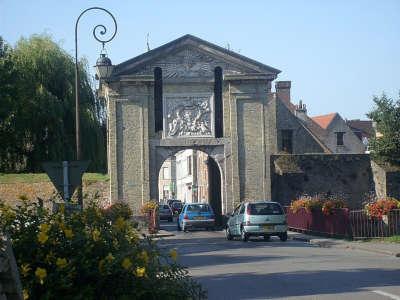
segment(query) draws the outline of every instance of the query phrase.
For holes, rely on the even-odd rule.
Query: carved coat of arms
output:
[[[185,94],[181,95],[177,94],[164,95],[164,131],[165,137],[180,137],[195,136],[200,137],[213,136],[213,118],[212,114],[213,112],[212,106],[213,102],[213,98],[212,94]]]

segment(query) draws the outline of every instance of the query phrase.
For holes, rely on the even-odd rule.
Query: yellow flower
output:
[[[92,237],[93,241],[97,242],[98,240],[99,242],[100,236],[100,231],[96,229],[95,228],[92,232]]]
[[[122,265],[123,268],[127,270],[131,268],[132,264],[131,260],[128,258],[124,258],[124,260],[123,260],[121,265]]]
[[[39,243],[43,244],[46,243],[46,242],[48,239],[49,238],[46,232],[40,231],[38,235],[37,234],[37,238],[39,242]]]
[[[118,230],[122,231],[123,230],[125,226],[125,222],[124,218],[120,217],[118,217],[115,222],[115,226]]]
[[[176,249],[172,249],[171,251],[170,249],[169,256],[175,261],[176,261],[178,256],[178,253]]]
[[[53,261],[51,260],[54,260],[55,257],[53,252],[51,251],[46,255],[45,260],[45,262],[49,264]]]
[[[145,267],[137,267],[136,270],[135,275],[138,277],[143,277],[145,275],[145,271],[146,271]]]
[[[57,267],[59,267],[61,269],[67,266],[67,260],[64,258],[57,258],[56,263]]]
[[[146,250],[143,250],[138,256],[138,258],[143,260],[145,264],[147,264],[149,260],[149,258],[148,254]]]
[[[28,290],[24,289],[23,292],[23,299],[25,300],[29,299],[29,294]]]
[[[38,267],[35,272],[36,277],[39,279],[41,285],[42,283],[42,286],[44,282],[44,278],[47,276],[47,272],[46,269]]]
[[[43,223],[43,225],[42,223],[39,227],[40,231],[46,233],[50,230],[51,226],[51,225]]]
[[[68,228],[64,229],[64,233],[67,239],[72,239],[74,235],[72,230],[70,229],[66,229]]]
[[[21,269],[21,273],[23,277],[26,277],[31,269],[29,265],[30,264],[22,264]]]
[[[109,252],[105,259],[105,261],[106,259],[108,263],[110,263],[115,259],[113,255],[110,253]]]

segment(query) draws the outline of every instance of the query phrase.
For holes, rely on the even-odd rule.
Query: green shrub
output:
[[[0,230],[10,235],[14,252],[19,268],[25,298],[34,299],[197,299],[205,298],[205,294],[200,285],[193,281],[185,268],[178,265],[176,261],[177,254],[175,250],[168,252],[160,250],[155,243],[149,239],[140,239],[138,233],[126,215],[122,204],[104,211],[93,205],[81,211],[66,214],[62,206],[59,212],[53,214],[36,204],[25,201],[23,205],[13,209],[0,202]]]

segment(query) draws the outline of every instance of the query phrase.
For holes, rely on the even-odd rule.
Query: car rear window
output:
[[[275,203],[255,203],[253,204],[249,204],[248,206],[247,213],[251,215],[279,215],[283,214],[283,212],[282,208],[279,204]]]
[[[187,210],[189,212],[209,212],[210,210],[210,209],[209,205],[205,204],[201,204],[199,205],[188,205]]]
[[[174,208],[181,208],[182,207],[182,203],[180,202],[173,202],[172,205]]]
[[[162,209],[169,209],[169,206],[167,205],[162,205]]]

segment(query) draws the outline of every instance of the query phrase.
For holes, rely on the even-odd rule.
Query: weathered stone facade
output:
[[[273,199],[280,202],[285,205],[289,205],[291,201],[304,194],[311,195],[324,195],[333,196],[346,201],[351,208],[360,208],[362,203],[370,199],[375,193],[375,184],[369,155],[363,154],[303,154],[299,155],[275,155],[271,156],[272,191]]]
[[[269,162],[267,154],[267,143],[269,139],[267,131],[266,105],[272,82],[280,71],[191,36],[185,36],[179,39],[115,67],[112,79],[102,86],[108,105],[108,152],[109,158],[110,192],[112,201],[127,201],[136,212],[144,201],[158,198],[158,174],[163,161],[180,150],[189,149],[199,150],[208,154],[218,165],[221,175],[222,212],[227,213],[242,200],[270,198],[269,173]],[[222,94],[223,120],[223,136],[217,138],[213,127],[214,115],[213,105],[214,83],[214,71],[217,66],[223,69],[223,90]],[[162,68],[163,74],[164,131],[155,132],[154,95],[154,81],[153,70],[158,67]]]

